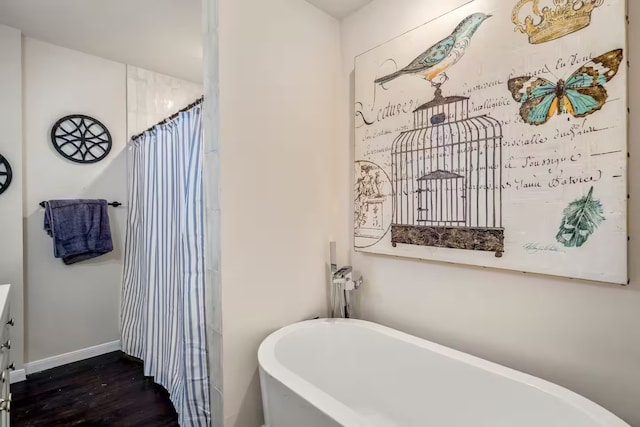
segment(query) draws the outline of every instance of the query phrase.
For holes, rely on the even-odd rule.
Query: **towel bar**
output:
[[[109,206],[118,207],[122,206],[122,203],[116,201],[114,202],[108,203]],[[46,203],[45,201],[41,202],[40,201],[39,205],[44,208]]]

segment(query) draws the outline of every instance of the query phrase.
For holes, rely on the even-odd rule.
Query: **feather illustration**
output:
[[[563,213],[563,219],[558,233],[556,237],[557,241],[567,247],[582,247],[605,219],[603,207],[601,201],[593,199],[593,193],[594,189],[592,186],[588,195],[569,204]]]

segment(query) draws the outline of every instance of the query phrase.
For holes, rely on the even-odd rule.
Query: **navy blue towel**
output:
[[[44,230],[53,238],[54,254],[55,258],[62,258],[63,262],[68,265],[100,256],[113,251],[113,246],[108,214],[108,205],[106,200],[78,200],[51,200],[45,203]]]

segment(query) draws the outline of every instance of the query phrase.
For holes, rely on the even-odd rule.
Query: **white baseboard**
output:
[[[21,369],[14,371],[10,372],[10,384],[21,382],[26,380],[26,373],[25,369]]]
[[[121,345],[119,340],[71,352],[56,356],[51,357],[37,361],[26,363],[24,370],[26,375],[28,375],[83,360],[120,350]],[[12,372],[11,379],[13,383],[13,374],[17,375],[19,371]]]

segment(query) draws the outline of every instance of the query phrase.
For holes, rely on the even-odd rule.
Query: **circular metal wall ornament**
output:
[[[67,159],[77,163],[95,163],[100,161],[108,155],[111,149],[112,143],[111,135],[106,126],[96,119],[85,115],[69,115],[58,120],[51,130],[51,138],[53,145],[57,152]]]
[[[10,185],[12,180],[12,170],[10,165],[7,159],[0,154],[0,194],[4,193]]]

